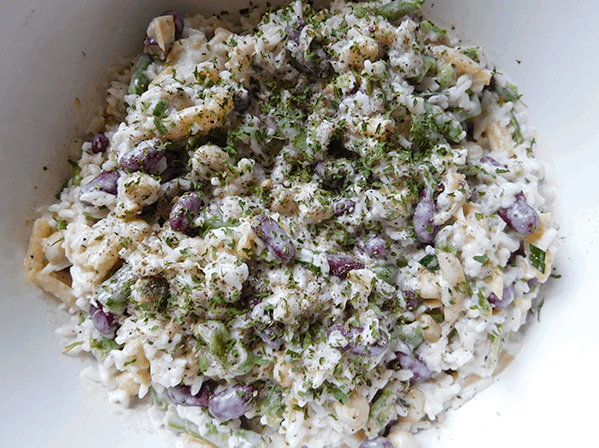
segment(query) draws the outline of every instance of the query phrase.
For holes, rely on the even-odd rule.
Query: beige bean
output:
[[[440,326],[429,314],[424,313],[417,317],[423,331],[423,336],[426,341],[430,343],[434,343],[438,341],[442,334],[442,330]]]
[[[420,278],[421,287],[420,285],[420,296],[424,299],[440,299],[442,296],[442,290],[436,275],[429,271],[422,271]]]
[[[361,428],[367,423],[369,415],[370,409],[368,400],[358,391],[354,389],[354,392],[350,395],[348,403],[344,405],[339,402],[334,403],[335,414],[338,420],[344,423],[354,430],[357,430]]]
[[[139,384],[135,380],[135,375],[130,372],[124,372],[118,376],[118,388],[124,391],[127,395],[132,396],[139,394]]]
[[[130,340],[126,342],[123,351],[128,354],[130,358],[136,360],[134,364],[136,368],[140,369],[149,368],[150,364],[144,352],[142,340],[140,338],[136,338]]]
[[[413,435],[409,432],[405,430],[398,429],[392,428],[391,432],[387,435],[387,439],[393,444],[394,448],[418,448],[418,444],[416,440]]]
[[[422,419],[425,415],[424,409],[425,399],[424,394],[420,390],[416,388],[412,388],[407,396],[408,401],[410,405],[407,416],[404,420],[411,423],[414,423]]]
[[[181,437],[183,444],[183,448],[217,448],[217,446],[208,441],[204,439],[200,439],[191,435],[186,433],[181,433]]]
[[[465,277],[463,269],[460,262],[458,258],[452,254],[447,252],[440,251],[437,255],[438,262],[444,279],[453,287],[460,284],[465,281]]]
[[[46,240],[44,250],[44,254],[49,263],[52,263],[57,265],[61,263],[66,260],[65,251],[62,243],[64,240],[64,235],[62,231],[57,231],[50,235]]]

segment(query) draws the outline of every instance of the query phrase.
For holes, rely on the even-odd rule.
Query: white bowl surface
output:
[[[107,402],[105,391],[78,377],[85,364],[62,354],[62,344],[54,331],[64,317],[48,296],[24,281],[23,261],[36,208],[50,201],[70,169],[66,161],[72,139],[83,134],[91,116],[102,103],[106,68],[116,61],[140,50],[140,39],[150,18],[167,9],[178,9],[183,12],[233,10],[239,2],[228,0],[218,2],[105,0],[4,0],[0,5],[0,211],[0,270],[3,294],[0,311],[0,378],[3,390],[0,411],[0,445],[24,447],[172,447],[170,433],[152,430],[141,420]],[[599,337],[596,328],[597,273],[599,269],[597,226],[599,210],[596,194],[599,169],[599,65],[597,57],[599,2],[538,0],[428,0],[425,9],[441,25],[454,25],[467,42],[484,46],[490,59],[518,86],[540,136],[538,156],[547,162],[547,180],[554,190],[554,211],[562,230],[554,273],[562,276],[549,281],[542,293],[546,300],[539,323],[534,325],[519,356],[499,377],[496,383],[458,411],[450,413],[442,428],[419,435],[421,447],[463,448],[517,446],[588,446],[596,438],[594,405],[599,397]]]

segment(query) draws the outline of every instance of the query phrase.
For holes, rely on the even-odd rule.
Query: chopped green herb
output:
[[[160,99],[157,103],[152,112],[153,115],[159,119],[164,117],[165,115],[166,117],[165,111],[169,104],[169,102],[168,101],[164,99]]]
[[[422,265],[430,270],[434,272],[441,268],[440,267],[437,256],[434,254],[428,254],[422,258],[419,262]]]
[[[478,262],[485,266],[487,265],[489,261],[488,256],[487,254],[485,254],[478,256],[474,256],[473,259]]]
[[[545,274],[546,262],[546,252],[534,245],[530,243],[530,254],[529,258],[532,265],[534,267],[542,273]]]
[[[159,134],[160,135],[165,135],[168,131],[168,130],[164,124],[160,119],[160,118],[156,116],[153,121],[156,127]]]
[[[427,20],[425,20],[420,23],[420,28],[423,33],[430,33],[428,32],[433,31],[440,37],[438,38],[442,38],[447,32],[446,30],[435,25],[431,22]]]

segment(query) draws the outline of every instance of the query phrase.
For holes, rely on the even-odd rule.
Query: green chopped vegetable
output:
[[[514,84],[508,83],[504,88],[495,83],[493,89],[499,94],[501,103],[508,102],[514,102],[518,100],[522,96],[518,93],[517,88]]]
[[[461,50],[462,53],[467,56],[471,59],[477,62],[479,62],[479,57],[478,50],[475,46],[471,48]]]
[[[112,350],[118,350],[122,348],[122,345],[119,345],[114,339],[110,339],[103,337],[99,341],[90,337],[90,346],[94,351],[100,362],[103,362]]]
[[[510,118],[511,116],[510,123],[514,127],[514,131],[513,136],[517,144],[521,144],[524,140],[522,134],[520,125],[515,116],[513,111],[514,110],[510,111]]]
[[[545,303],[545,299],[542,299],[538,305],[537,308],[537,321],[540,322],[541,312],[541,310]]]
[[[167,133],[169,131],[168,130],[162,121],[159,117],[155,116],[153,120],[155,126],[159,134],[159,135],[163,135]]]
[[[259,414],[266,416],[266,426],[277,427],[283,420],[284,413],[286,408],[283,395],[284,391],[283,387],[275,383],[275,384],[270,383],[267,387],[268,389],[266,396],[260,405]]]
[[[430,33],[428,32],[433,31],[440,37],[438,38],[442,38],[447,32],[446,30],[435,25],[430,21],[426,20],[420,23],[420,28],[423,33]]]
[[[424,341],[422,327],[418,321],[403,325],[398,326],[395,335],[404,342],[412,347],[417,347]]]
[[[345,405],[349,403],[349,398],[347,394],[341,390],[342,389],[337,386],[329,383],[327,383],[327,390],[334,395],[334,396],[341,404]]]
[[[479,306],[481,310],[484,317],[489,317],[492,313],[492,307],[488,300],[480,290],[479,293]]]
[[[545,274],[546,262],[546,252],[534,245],[530,243],[530,254],[529,259],[533,267],[534,267],[542,273]]]
[[[373,265],[371,269],[376,273],[377,278],[386,282],[393,285],[399,269],[397,266],[393,265]]]
[[[450,62],[441,67],[438,73],[438,81],[441,88],[447,88],[451,87],[454,83],[453,76],[453,66]]]
[[[482,254],[484,255],[475,256],[472,258],[476,261],[480,263],[484,266],[486,266],[487,265],[489,261],[488,256],[487,254]]]
[[[209,320],[198,324],[194,331],[194,336],[201,342],[205,343],[209,352],[221,362],[228,370],[233,372],[237,375],[243,375],[247,373],[256,365],[263,365],[268,362],[255,354],[245,346],[243,342],[232,337],[229,331],[222,322],[214,320]]]
[[[83,345],[84,341],[77,341],[65,347],[63,351],[63,355],[67,353],[77,346]]]
[[[140,95],[146,91],[149,85],[149,81],[145,74],[143,73],[148,67],[152,61],[152,57],[146,54],[142,54],[139,58],[134,68],[128,90],[128,94],[133,94]]]
[[[77,163],[69,159],[68,162],[72,167],[73,171],[72,184],[74,186],[79,186],[82,179],[80,172],[81,174],[81,169]]]
[[[168,101],[164,99],[160,99],[154,108],[152,113],[155,117],[162,118],[165,116],[165,111],[169,104],[169,102]]]
[[[422,258],[419,262],[422,265],[432,271],[437,271],[440,267],[437,256],[434,254],[428,254]]]
[[[416,83],[420,83],[423,80],[425,76],[429,75],[434,74],[434,70],[437,65],[437,60],[433,57],[426,54],[422,56],[423,60],[423,68],[421,74],[416,77],[410,80]]]
[[[424,0],[416,0],[412,1],[406,0],[395,0],[377,9],[377,13],[383,17],[390,21],[395,21],[406,15],[415,11],[421,8],[424,4]]]
[[[128,303],[131,295],[131,289],[133,285],[137,280],[137,276],[133,274],[131,267],[126,263],[111,277],[102,283],[94,292],[94,296],[97,301],[108,307],[110,311],[116,314],[122,314]]]
[[[382,429],[391,421],[394,415],[394,406],[397,398],[393,392],[389,389],[384,389],[379,398],[371,405],[368,424],[367,425],[369,433],[374,434],[378,433]]]

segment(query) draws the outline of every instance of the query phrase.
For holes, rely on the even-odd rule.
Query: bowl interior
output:
[[[8,405],[2,406],[0,429],[7,446],[115,447],[170,446],[170,434],[155,430],[126,411],[122,419],[118,406],[107,403],[105,391],[78,377],[86,363],[61,355],[61,340],[53,332],[65,316],[45,294],[26,283],[22,267],[32,222],[39,207],[49,203],[70,171],[67,156],[76,157],[82,139],[88,138],[89,119],[103,107],[109,67],[139,52],[148,20],[167,9],[177,9],[185,13],[235,11],[247,3],[231,0],[217,2],[168,1],[66,0],[13,0],[0,4],[0,39],[6,43],[0,53],[0,142],[3,162],[0,166],[0,199],[3,211],[0,228],[0,266],[4,292],[0,330],[1,368]],[[540,135],[537,155],[546,161],[548,184],[555,192],[554,209],[563,232],[556,273],[563,276],[547,285],[541,322],[533,328],[519,357],[499,378],[497,383],[458,412],[450,414],[444,428],[419,435],[422,446],[475,447],[484,438],[486,446],[557,444],[562,441],[586,441],[593,425],[589,414],[576,412],[585,397],[599,395],[593,374],[599,366],[599,346],[595,335],[591,300],[596,296],[591,275],[596,265],[597,240],[593,224],[599,216],[594,194],[599,145],[596,122],[599,117],[599,80],[595,55],[599,32],[590,19],[599,15],[599,3],[574,0],[566,7],[557,1],[479,0],[428,1],[424,9],[436,23],[456,30],[465,41],[485,48],[489,58],[518,86]],[[573,434],[564,428],[586,428]],[[555,404],[569,412],[556,412]]]

